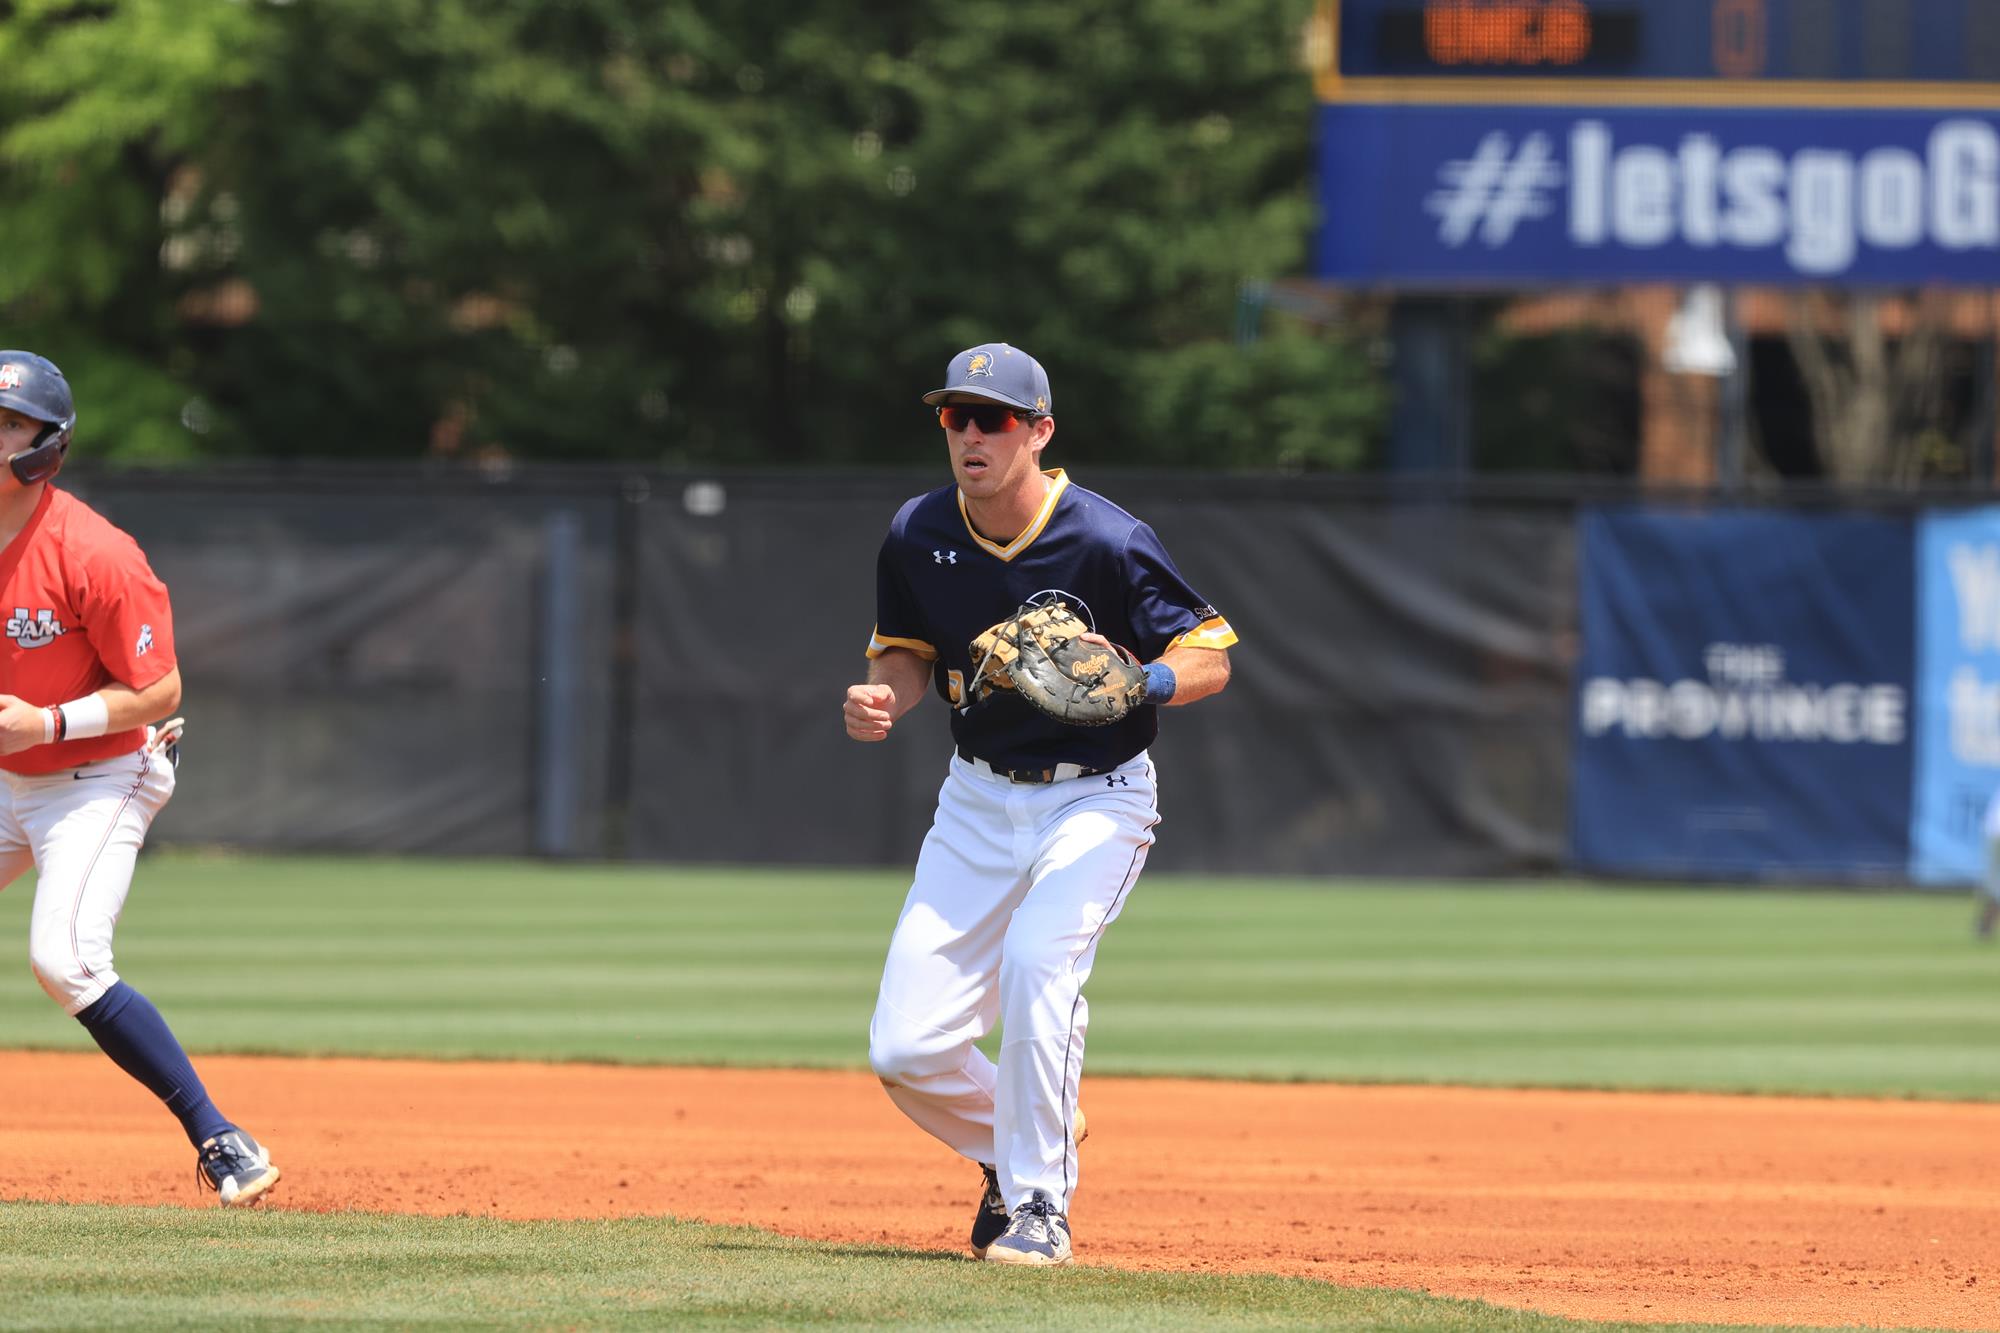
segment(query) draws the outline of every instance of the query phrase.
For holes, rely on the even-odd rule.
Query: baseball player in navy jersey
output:
[[[1104,932],[1120,912],[1143,866],[1159,820],[1151,755],[1159,706],[1182,706],[1218,692],[1227,683],[1233,630],[1185,581],[1151,528],[1114,504],[1040,464],[1055,429],[1048,378],[1034,358],[1007,344],[983,344],[952,358],[943,387],[924,395],[944,430],[953,483],[908,501],[895,516],[877,562],[877,616],[867,681],[848,688],[843,715],[850,738],[878,742],[932,688],[949,704],[955,749],[889,950],[870,1032],[870,1063],[903,1113],[985,1171],[970,1247],[987,1262],[1063,1265],[1072,1257],[1068,1210],[1078,1179],[1079,1089],[1088,1011],[1082,992]],[[1145,703],[1108,727],[1067,726],[1033,709],[1011,688],[973,697],[972,639],[1028,602],[1066,601],[1100,638],[1128,649],[1147,664]],[[1003,1033],[997,1065],[974,1044],[999,1022]]]
[[[39,871],[30,923],[29,958],[38,981],[116,1064],[158,1096],[176,1116],[197,1152],[197,1177],[229,1207],[258,1202],[279,1177],[267,1151],[220,1113],[158,1009],[113,970],[112,938],[147,830],[175,789],[179,719],[152,726],[180,705],[181,688],[167,591],[132,538],[53,482],[76,426],[72,390],[56,365],[30,352],[0,351],[0,607],[8,615],[0,649],[0,889],[33,865]]]

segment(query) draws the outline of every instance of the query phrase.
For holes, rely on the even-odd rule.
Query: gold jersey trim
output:
[[[872,634],[865,656],[873,660],[892,648],[904,649],[915,653],[926,661],[934,661],[938,656],[937,648],[927,642],[917,639],[880,635],[878,626]]]
[[[981,548],[1004,562],[1009,562],[1032,543],[1046,527],[1061,496],[1069,484],[1065,471],[1059,468],[1045,471],[1041,474],[1054,481],[1034,518],[1026,528],[1006,546],[999,545],[982,536],[973,525],[966,507],[966,499],[961,489],[956,496],[962,520],[971,539]]]
[[[1224,618],[1218,616],[1210,619],[1173,639],[1166,647],[1170,648],[1180,646],[1209,649],[1224,649],[1237,643],[1238,637],[1233,629]]]

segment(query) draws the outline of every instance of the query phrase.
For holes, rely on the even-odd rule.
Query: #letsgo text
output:
[[[1688,132],[1674,144],[1619,142],[1610,122],[1592,118],[1569,127],[1566,161],[1550,134],[1538,131],[1514,137],[1502,129],[1487,133],[1469,158],[1444,163],[1424,208],[1439,220],[1438,239],[1454,250],[1475,239],[1491,250],[1508,246],[1525,224],[1554,215],[1566,184],[1568,241],[1579,247],[1730,249],[1753,251],[1779,248],[1796,273],[1834,276],[1850,269],[1863,249],[1892,253],[1929,245],[1948,252],[2000,249],[2000,131],[1985,120],[1953,117],[1932,126],[1921,150],[1892,144],[1859,150],[1814,146],[1787,151],[1755,143],[1726,147],[1712,133]]]
[[[1982,120],[1947,120],[1933,128],[1923,157],[1904,147],[1883,146],[1858,154],[1831,148],[1804,148],[1787,157],[1772,148],[1747,146],[1724,150],[1712,136],[1696,133],[1683,136],[1676,151],[1644,143],[1618,148],[1608,124],[1580,121],[1570,135],[1570,233],[1579,245],[1659,246],[1677,240],[1694,247],[1765,248],[1783,242],[1787,259],[1802,273],[1836,274],[1852,266],[1859,244],[1886,250],[1908,249],[1927,240],[1949,251],[2000,247],[2000,134]]]

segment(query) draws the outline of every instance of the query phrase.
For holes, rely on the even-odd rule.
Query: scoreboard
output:
[[[1328,0],[1319,83],[1322,100],[1539,103],[1861,106],[2000,106],[2000,0]]]

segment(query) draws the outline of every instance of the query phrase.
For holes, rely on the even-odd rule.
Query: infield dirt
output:
[[[1072,1214],[1080,1262],[1135,1269],[1270,1271],[1352,1285],[1414,1288],[1589,1319],[1987,1329],[2000,1317],[2000,1105],[1090,1078],[1083,1089],[1092,1129]],[[268,1207],[556,1219],[669,1214],[822,1240],[961,1250],[979,1185],[977,1170],[908,1125],[866,1074],[486,1063],[210,1058],[198,1062],[220,1105],[271,1146],[285,1174]],[[96,1054],[0,1054],[9,1110],[0,1124],[0,1198],[213,1206],[194,1183],[186,1141],[152,1098]]]

